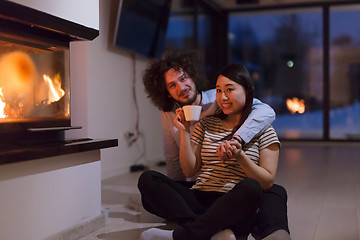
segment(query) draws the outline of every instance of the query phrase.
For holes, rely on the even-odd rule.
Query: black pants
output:
[[[281,229],[286,231],[290,233],[288,226],[287,209],[287,194],[285,189],[281,185],[274,184],[272,188],[268,190],[264,191],[262,203],[256,216],[256,221],[251,233],[255,239],[262,239],[274,232]],[[196,182],[191,182],[177,181],[189,188]]]
[[[153,171],[146,171],[140,176],[138,186],[141,193],[144,208],[149,212],[171,221],[178,223],[181,227],[175,229],[173,236],[175,240],[180,239],[202,239],[207,240],[218,231],[225,229],[232,229],[237,236],[246,235],[254,231],[254,226],[257,226],[256,231],[257,236],[262,238],[274,231],[280,229],[284,229],[288,231],[287,225],[286,206],[286,191],[284,196],[285,212],[285,222],[279,215],[279,211],[273,208],[273,203],[279,200],[271,200],[278,193],[263,192],[258,182],[252,179],[247,179],[237,184],[229,193],[209,192],[191,190],[186,186],[172,180],[160,173]],[[273,213],[282,224],[284,222],[285,227],[273,226],[273,218],[269,220],[267,216],[269,212]],[[266,208],[270,207],[269,211],[261,209],[263,205]],[[276,190],[285,191],[281,186]],[[269,198],[270,200],[262,201]]]
[[[287,208],[287,195],[286,190],[281,186],[274,183],[271,189],[264,191],[262,203],[256,216],[255,224],[251,233],[255,239],[262,239],[277,230],[285,230],[290,234],[288,225]]]

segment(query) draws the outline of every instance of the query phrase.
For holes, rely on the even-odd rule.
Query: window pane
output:
[[[360,5],[352,6],[331,8],[330,15],[330,109],[330,139],[360,139],[360,50],[360,25],[355,23],[360,23]]]
[[[212,80],[211,76],[212,70],[213,72],[216,67],[215,67],[213,58],[216,56],[212,50],[211,47],[211,41],[208,40],[211,39],[211,30],[212,32],[211,25],[211,20],[207,12],[201,12],[203,13],[199,14],[198,21],[198,25],[197,48],[203,55],[204,61],[204,65],[205,69],[204,70],[208,77],[210,82]]]
[[[194,10],[194,6],[191,4],[185,8],[177,11],[173,10],[169,20],[165,44],[165,49],[196,49],[201,54],[204,61],[204,70],[209,79],[211,85],[214,73],[218,71],[218,60],[216,52],[214,50],[214,46],[218,46],[216,41],[213,37],[216,33],[216,29],[214,26],[214,22],[216,22],[217,16],[216,14],[212,14],[211,9],[206,8],[203,4],[199,4]],[[173,4],[176,10],[176,1],[174,1]]]
[[[194,48],[194,19],[193,15],[189,14],[170,14],[169,20],[167,29],[165,45],[164,49],[190,49]]]
[[[274,109],[277,115],[276,120],[273,125],[282,139],[318,139],[323,137],[323,76],[322,13],[320,9],[308,9],[300,11],[286,10],[270,12],[261,12],[246,14],[239,13],[231,14],[229,18],[229,30],[230,62],[243,64],[250,70],[254,84],[256,97],[268,104]]]

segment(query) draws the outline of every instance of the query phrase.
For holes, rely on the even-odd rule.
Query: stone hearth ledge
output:
[[[0,165],[31,160],[36,159],[56,156],[75,153],[100,149],[114,147],[118,146],[118,139],[99,140],[86,138],[87,139],[83,139],[65,140],[64,142],[31,144],[0,144]]]

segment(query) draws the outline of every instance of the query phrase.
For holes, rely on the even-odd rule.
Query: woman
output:
[[[180,161],[183,172],[186,177],[191,177],[199,172],[195,183],[190,190],[161,174],[153,171],[144,172],[139,180],[139,186],[145,209],[152,213],[181,225],[173,231],[150,229],[142,234],[143,239],[186,239],[207,240],[215,235],[224,233],[230,239],[235,239],[234,235],[241,236],[254,232],[254,227],[258,225],[257,213],[263,204],[264,194],[268,189],[272,188],[277,169],[280,144],[275,131],[271,126],[262,134],[251,141],[243,148],[240,143],[235,140],[229,140],[245,120],[251,111],[252,102],[254,91],[248,71],[242,65],[233,64],[224,68],[218,76],[216,86],[216,100],[222,111],[219,115],[206,117],[198,123],[191,137],[189,131],[189,122],[185,122],[182,109],[177,109],[177,115],[174,120],[175,126],[181,131],[180,156]],[[261,229],[261,238],[276,230],[283,229],[288,232],[286,217],[285,223]],[[218,156],[224,156],[225,153],[231,160],[223,160]],[[142,189],[150,189],[144,185],[152,186],[151,191],[143,192]],[[259,225],[269,225],[262,218]]]

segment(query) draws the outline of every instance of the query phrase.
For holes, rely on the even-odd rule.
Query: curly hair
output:
[[[169,94],[166,88],[165,79],[165,74],[168,70],[173,69],[177,71],[182,71],[186,74],[194,81],[197,92],[205,91],[208,84],[208,80],[203,70],[202,63],[200,55],[197,51],[193,50],[182,51],[180,50],[170,50],[165,52],[164,56],[161,60],[156,60],[150,64],[144,72],[143,77],[143,83],[145,87],[145,90],[154,105],[164,112],[168,112],[173,110],[175,102],[173,98],[169,97]]]

